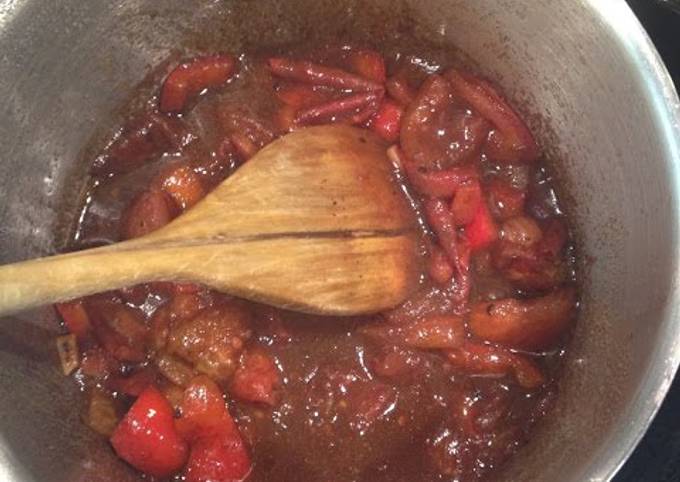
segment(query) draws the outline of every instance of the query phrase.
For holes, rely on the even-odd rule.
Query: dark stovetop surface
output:
[[[615,482],[680,482],[680,377],[677,375],[668,395],[652,425],[632,456],[615,478]],[[627,0],[648,32],[672,75],[676,85],[680,87],[680,0]]]

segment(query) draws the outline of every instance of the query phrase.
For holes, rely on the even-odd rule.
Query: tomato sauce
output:
[[[136,106],[90,165],[91,183],[70,248],[75,250],[142,236],[164,225],[190,208],[267,144],[293,130],[319,124],[345,123],[372,130],[392,144],[387,153],[422,220],[426,273],[417,292],[401,306],[377,315],[348,318],[326,318],[290,312],[237,299],[194,284],[158,282],[135,286],[56,305],[66,329],[75,336],[82,359],[75,376],[87,395],[84,421],[110,440],[115,453],[136,469],[158,479],[183,478],[189,481],[477,481],[496,471],[531,435],[533,425],[548,413],[557,392],[556,380],[578,304],[569,228],[531,130],[495,84],[455,65],[442,67],[405,55],[388,55],[360,47],[331,46],[312,51],[271,55],[215,52],[169,64],[150,98]]]

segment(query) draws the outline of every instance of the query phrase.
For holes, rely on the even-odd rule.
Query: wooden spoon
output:
[[[321,126],[299,130],[283,137],[266,147],[189,211],[162,228],[142,237],[104,247],[13,264],[0,267],[0,314],[151,281],[178,281],[199,283],[241,297],[285,308],[320,314],[347,315],[375,312],[397,305],[416,287],[420,273],[417,251],[417,226],[414,214],[394,177],[393,169],[386,156],[384,143],[368,131],[346,126]]]

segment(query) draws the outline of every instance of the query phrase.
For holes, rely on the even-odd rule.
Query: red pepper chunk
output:
[[[175,429],[173,417],[173,410],[170,404],[156,387],[150,386],[142,393],[116,428],[110,440],[116,453],[123,459],[137,469],[147,474],[160,478],[169,476],[181,469],[187,460],[188,450],[186,442],[181,438]]]
[[[262,349],[254,348],[256,349],[249,349],[242,357],[240,366],[235,373],[230,389],[234,396],[245,401],[258,402],[273,406],[277,403],[278,395],[277,390],[281,384],[279,373],[275,364],[271,357]]]
[[[486,247],[498,239],[498,228],[492,217],[486,202],[483,200],[479,204],[474,216],[472,220],[465,229],[465,236],[469,244],[471,251],[476,251]]]
[[[161,90],[159,107],[161,111],[167,113],[179,113],[185,110],[190,100],[201,93],[205,89],[218,87],[228,81],[234,73],[236,62],[233,56],[227,55],[214,55],[210,56],[199,57],[191,61],[178,65],[167,77]]]
[[[202,375],[193,379],[185,391],[181,406],[182,416],[176,421],[177,429],[191,444],[191,451],[185,474],[187,482],[227,482],[243,480],[249,473],[251,468],[250,457],[236,425],[226,407],[220,388],[208,377]]]
[[[387,141],[391,142],[395,142],[399,139],[401,124],[401,119],[403,115],[403,110],[400,106],[390,99],[384,100],[374,118],[371,125],[371,129]]]

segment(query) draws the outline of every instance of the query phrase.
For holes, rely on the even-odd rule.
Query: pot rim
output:
[[[645,90],[645,97],[654,114],[654,121],[658,130],[671,193],[670,206],[672,212],[671,227],[672,239],[675,248],[672,263],[672,275],[659,336],[662,340],[650,361],[644,381],[638,388],[636,397],[628,408],[629,417],[623,416],[614,438],[615,444],[609,444],[603,452],[604,457],[597,459],[608,461],[591,468],[588,481],[610,481],[629,458],[653,421],[674,379],[680,363],[680,268],[678,264],[680,256],[680,101],[672,79],[652,41],[632,10],[624,0],[588,0],[593,12],[598,16],[602,26],[609,29],[614,37],[618,39],[635,69]]]

